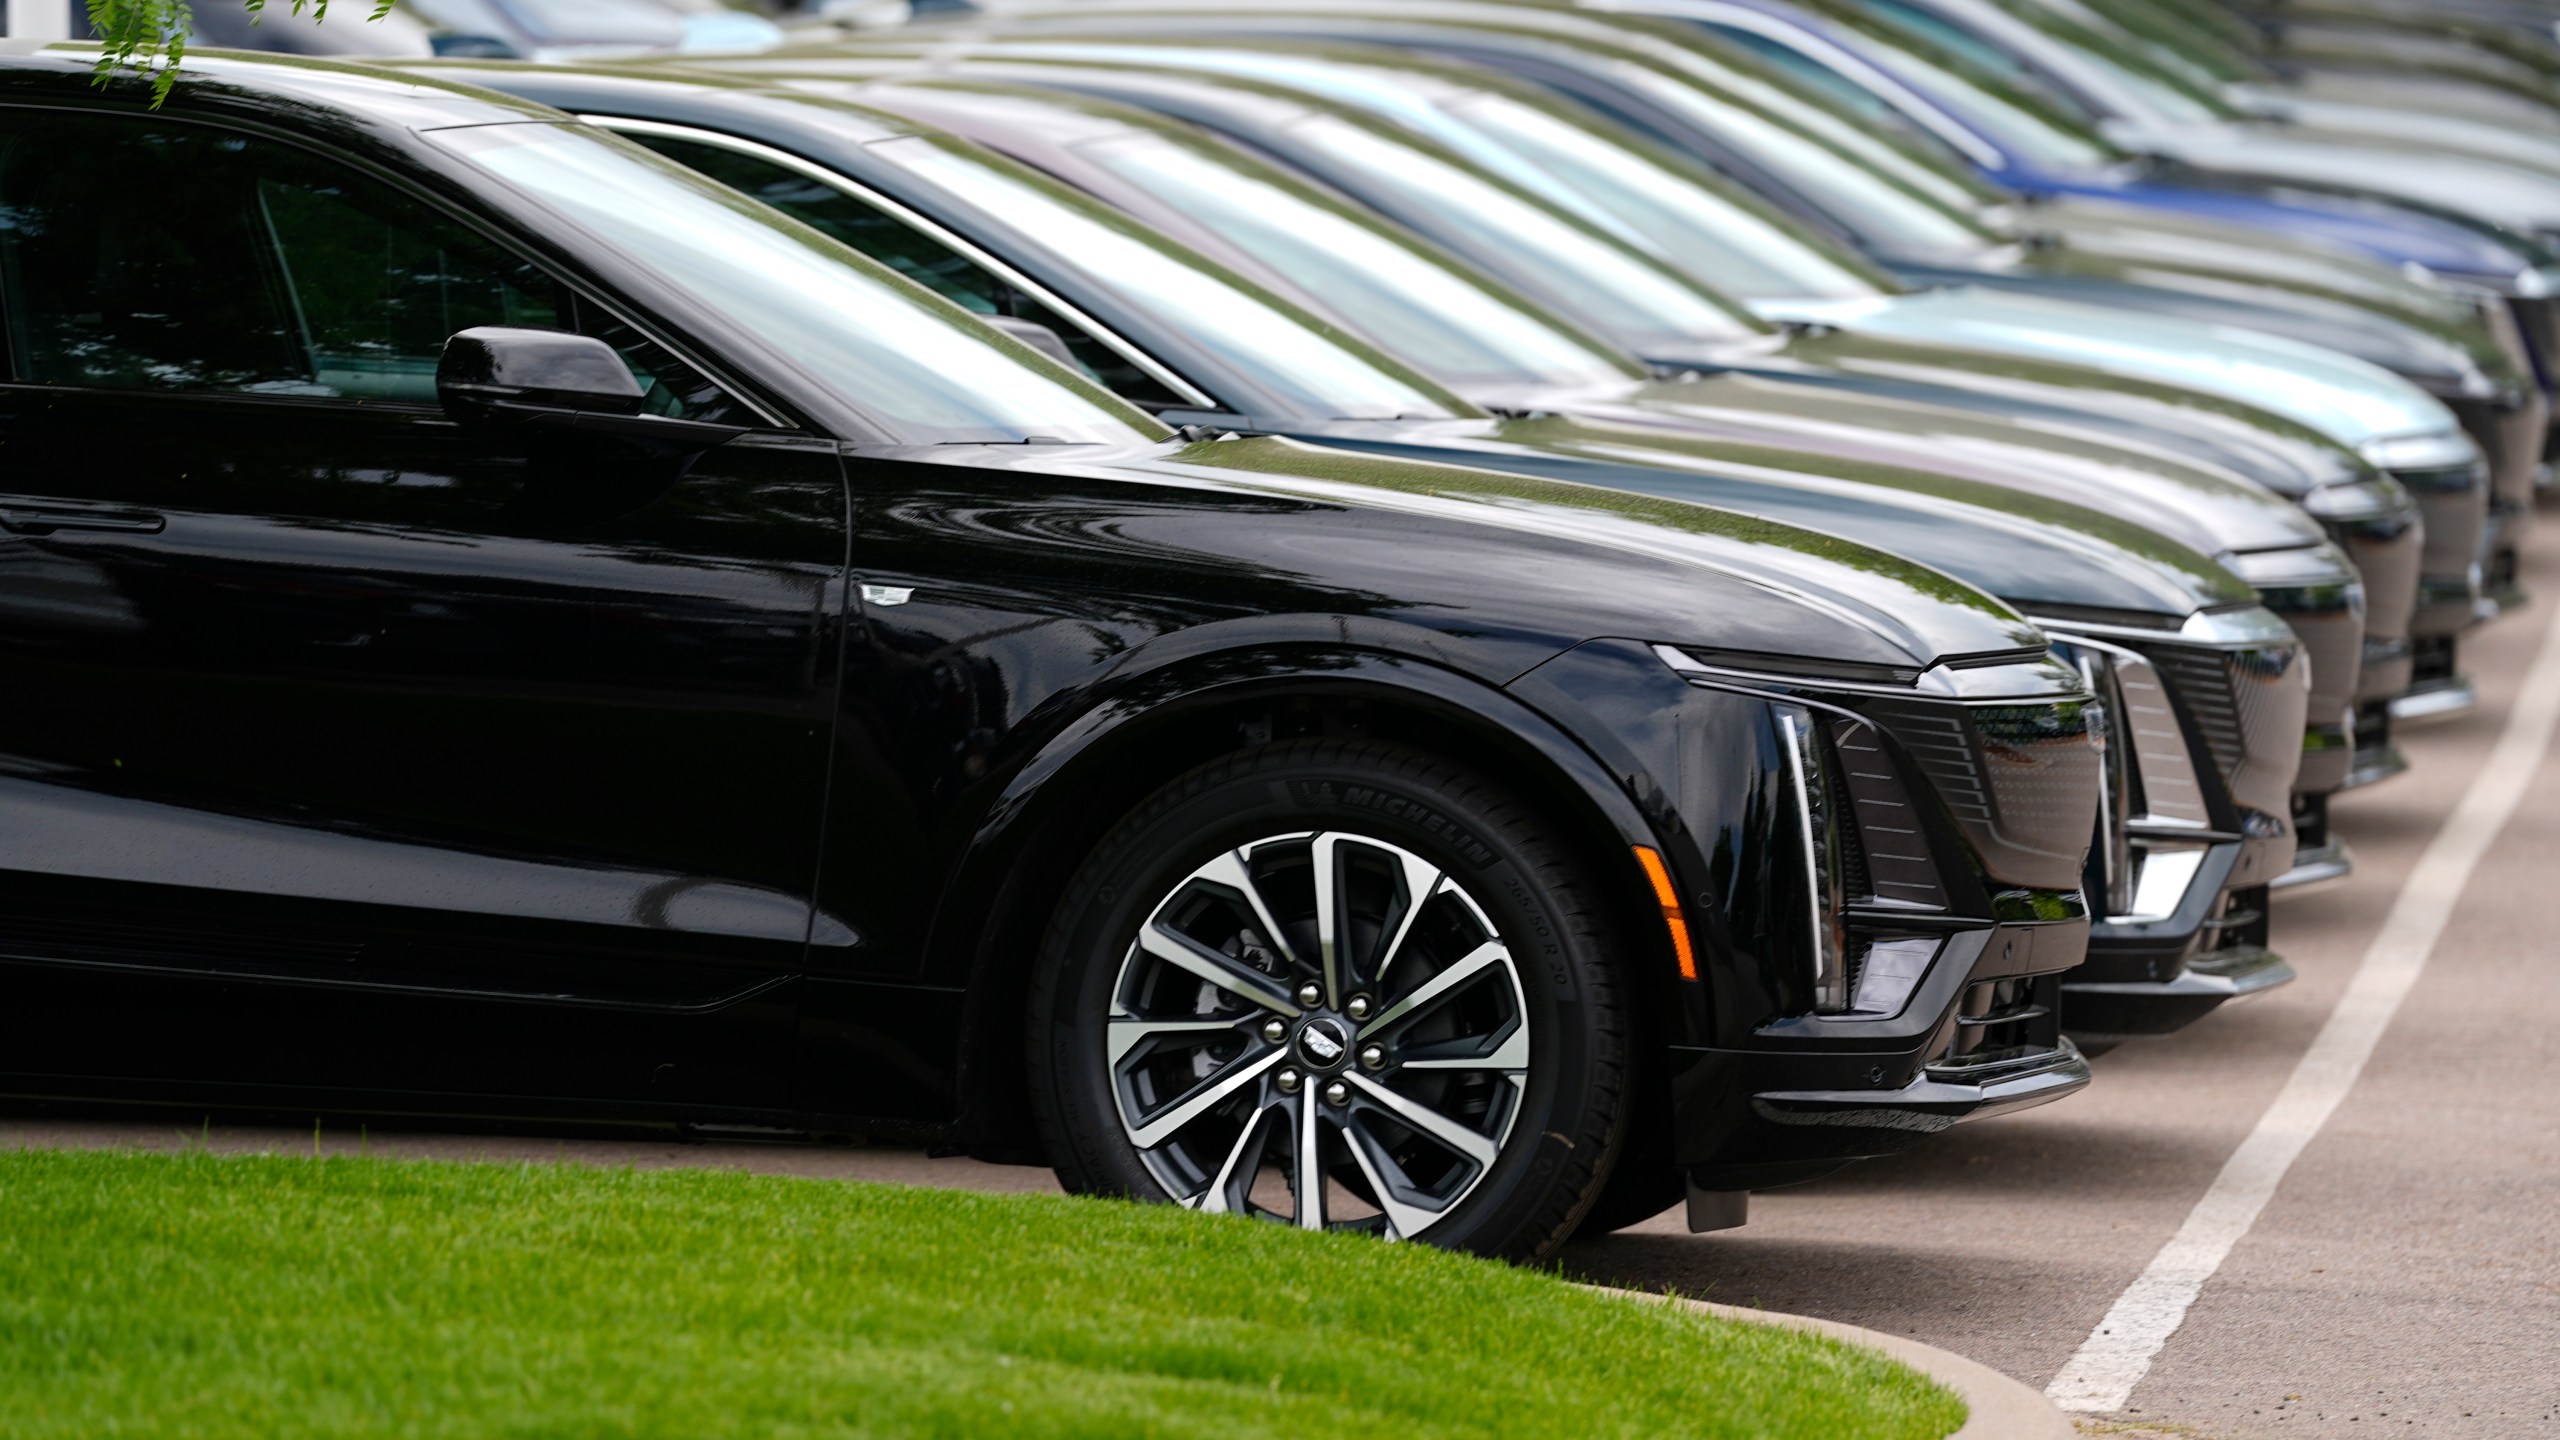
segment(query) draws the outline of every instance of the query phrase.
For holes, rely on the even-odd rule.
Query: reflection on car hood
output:
[[[1603,636],[1715,645],[1723,649],[1899,668],[1924,667],[1946,658],[2041,649],[2044,637],[2007,606],[1952,577],[1851,540],[1667,497],[1267,437],[1155,447],[1082,457],[1052,453],[1033,457],[1040,466],[1103,467],[1129,478],[1239,488],[1362,513],[1375,523],[1329,526],[1317,542],[1290,526],[1228,526],[1215,543],[1238,564],[1287,569],[1336,565],[1355,547],[1375,546],[1416,608],[1441,607],[1464,628],[1538,627],[1574,643]],[[940,458],[1011,466],[1026,463],[1016,447],[958,447],[981,452]],[[1439,422],[1463,430],[1492,422]]]
[[[1768,438],[1718,434],[1671,411],[1625,403],[1611,412],[1411,425],[1359,423],[1330,427],[1321,438],[1379,452],[1436,458],[1716,507],[1859,541],[1953,575],[2022,609],[2055,606],[2154,615],[2175,623],[2200,609],[2250,602],[2252,590],[2203,554],[2152,530],[2058,498],[1954,474],[1912,469],[1880,457],[1827,454]]]
[[[2391,204],[2378,197],[2299,189],[2256,190],[2164,183],[2158,181],[2047,177],[2035,189],[2059,183],[2065,196],[2137,205],[2156,211],[2259,226],[2287,236],[2329,244],[2391,263],[2415,263],[2434,273],[2458,276],[2512,292],[2520,286],[2539,294],[2539,283],[2522,278],[2532,271],[2532,261],[2513,245],[2457,220]]]
[[[2484,358],[2513,389],[2523,375],[2492,352],[2477,358],[2463,343],[2363,305],[2220,274],[2169,267],[2063,258],[2048,250],[2034,267],[1987,277],[1961,276],[1961,280],[2007,293],[2241,328],[2351,356],[2418,384],[2431,394],[2486,398],[2498,390],[2480,359]],[[1932,278],[1905,270],[1904,277],[1917,281]],[[2484,330],[2480,350],[2491,350]]]
[[[1910,395],[1891,396],[1785,375],[1731,372],[1649,384],[1625,396],[1623,403],[1646,413],[1726,427],[1741,427],[1800,446],[1923,468],[2068,501],[2159,533],[2208,556],[2318,544],[2323,532],[2299,507],[2255,483],[2170,452],[2104,436],[2023,403],[2006,412],[1971,395],[1965,408]]]
[[[2353,450],[2383,439],[2459,432],[2457,419],[2440,402],[2401,378],[2368,363],[2312,346],[2227,326],[1966,287],[1894,296],[1764,302],[1753,307],[1766,318],[1825,326],[1879,339],[1923,341],[2030,359],[2069,362],[2128,378],[2216,393],[2294,420]]]

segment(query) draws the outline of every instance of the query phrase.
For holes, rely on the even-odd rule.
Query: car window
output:
[[[1559,216],[1456,163],[1451,163],[1363,125],[1320,113],[1289,125],[1288,136],[1322,158],[1326,176],[1392,213],[1413,217],[1418,228],[1436,229],[1481,252],[1525,257],[1562,304],[1640,352],[1679,351],[1702,340],[1727,341],[1756,334],[1756,324],[1672,271],[1656,268],[1632,251],[1577,228]]]
[[[425,138],[547,209],[563,223],[724,319],[736,347],[823,388],[897,444],[1137,443],[1162,438],[1163,427],[1107,390],[821,231],[618,137],[588,126],[528,121],[427,131]]]
[[[1464,403],[1391,357],[1163,236],[1057,182],[953,140],[912,134],[876,142],[869,149],[951,200],[1023,236],[1133,310],[1145,310],[1298,414],[1338,418],[1444,417],[1462,411]]]
[[[1573,183],[1629,220],[1659,255],[1730,294],[1750,298],[1816,296],[1827,298],[1864,297],[1891,290],[1892,282],[1843,249],[1699,177],[1676,172],[1629,145],[1500,96],[1483,92],[1452,104],[1450,111]]]
[[[120,116],[57,115],[17,125],[0,147],[0,284],[5,286],[16,378],[32,383],[117,389],[241,393],[435,405],[435,365],[450,334],[477,325],[507,325],[595,333],[622,352],[655,413],[729,421],[744,408],[682,362],[529,263],[445,214],[374,179],[293,146],[192,124]]]
[[[1392,233],[1383,219],[1333,201],[1238,153],[1152,134],[1131,134],[1082,143],[1077,153],[1109,173],[1151,195],[1324,304],[1328,310],[1451,386],[1599,384],[1643,373],[1633,360],[1611,358],[1538,314],[1524,301],[1419,244]]]
[[[1085,374],[1132,402],[1153,407],[1185,403],[1146,371],[1057,312],[976,261],[855,194],[774,161],[720,145],[649,132],[633,132],[628,138],[790,215],[977,314],[1008,317],[1041,325],[1056,335]]]

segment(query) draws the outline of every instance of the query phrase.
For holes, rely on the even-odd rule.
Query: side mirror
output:
[[[683,478],[701,455],[747,432],[743,427],[643,413],[645,394],[616,350],[597,338],[558,331],[508,327],[474,327],[449,337],[435,375],[439,399],[448,417],[465,427],[519,436],[534,477],[514,506],[528,519],[544,523],[591,521],[637,509]]]
[[[429,36],[431,52],[439,58],[516,59],[526,58],[515,46],[500,38],[485,35],[436,33]]]
[[[1061,336],[1052,328],[1039,322],[1017,317],[1001,315],[980,316],[984,322],[1073,371],[1084,373],[1084,369]]]
[[[617,353],[600,339],[563,332],[509,327],[475,327],[450,336],[440,357],[436,376],[437,396],[450,417],[466,423],[523,423],[541,414],[561,412],[638,415],[644,394]]]

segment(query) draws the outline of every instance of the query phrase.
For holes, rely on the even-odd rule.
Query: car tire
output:
[[[1028,1067],[1038,1127],[1062,1183],[1071,1192],[1165,1201],[1318,1228],[1364,1230],[1527,1263],[1546,1258],[1573,1234],[1625,1141],[1629,1034],[1604,916],[1578,866],[1528,808],[1479,775],[1412,749],[1369,741],[1302,740],[1255,748],[1202,766],[1158,790],[1111,829],[1068,885],[1048,930],[1028,1008]],[[1317,934],[1327,913],[1337,942],[1328,952]]]

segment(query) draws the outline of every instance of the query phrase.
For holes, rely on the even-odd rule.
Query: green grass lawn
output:
[[[1440,1252],[1153,1207],[1034,1196],[1002,1197],[714,1172],[108,1152],[0,1152],[0,1433],[13,1437],[390,1435],[480,1437],[750,1435],[1493,1437],[1677,1436],[1941,1437],[1962,1422],[1962,1403],[1907,1368],[1836,1342],[1577,1289],[1554,1278]]]

